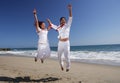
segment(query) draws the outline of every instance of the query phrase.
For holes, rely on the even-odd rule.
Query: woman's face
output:
[[[45,29],[45,23],[42,23],[41,26],[42,29]]]

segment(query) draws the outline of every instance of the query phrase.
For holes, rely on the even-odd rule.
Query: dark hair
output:
[[[61,17],[60,19],[60,23],[63,18],[66,20],[66,18],[65,17]]]
[[[43,24],[44,22],[44,21],[38,21],[38,24],[41,29],[42,22]],[[36,27],[36,22],[34,24]]]
[[[44,21],[38,21],[39,25],[40,29],[43,22],[44,24]]]

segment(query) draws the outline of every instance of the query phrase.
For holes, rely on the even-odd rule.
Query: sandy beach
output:
[[[25,57],[7,56],[1,55],[0,58],[0,83],[120,83],[120,66],[110,66],[106,65],[90,64],[82,63],[72,62],[70,71],[69,72],[63,71],[61,71],[58,61],[59,60],[48,59],[47,58],[43,64],[40,61],[40,59],[38,62],[34,62],[34,58],[29,57]]]

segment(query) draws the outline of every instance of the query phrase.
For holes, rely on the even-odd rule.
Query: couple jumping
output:
[[[58,57],[60,65],[62,71],[64,70],[63,65],[64,67],[64,62],[62,58],[62,54],[64,53],[64,55],[66,63],[66,72],[68,72],[70,68],[70,46],[69,37],[70,29],[72,21],[72,7],[73,6],[69,5],[68,4],[69,16],[68,22],[66,22],[66,18],[65,17],[61,17],[60,20],[60,25],[58,26],[54,25],[48,18],[47,20],[49,24],[48,28],[46,28],[45,23],[43,21],[39,21],[37,17],[36,10],[35,8],[33,12],[35,20],[36,31],[39,37],[38,44],[37,56],[35,58],[35,62],[39,59],[41,59],[42,64],[44,60],[44,59],[50,56],[50,49],[47,36],[48,32],[51,28],[56,29],[54,30],[58,31],[59,35],[58,37],[59,41],[58,46]]]

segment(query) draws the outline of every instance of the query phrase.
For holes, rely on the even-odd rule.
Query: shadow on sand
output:
[[[12,78],[10,77],[0,76],[0,81],[11,83],[12,82],[13,83],[26,82],[39,82],[37,83],[41,82],[45,83],[46,82],[51,82],[60,80],[60,78],[51,77],[38,79],[30,79],[30,77],[28,76],[22,77],[18,77]]]

